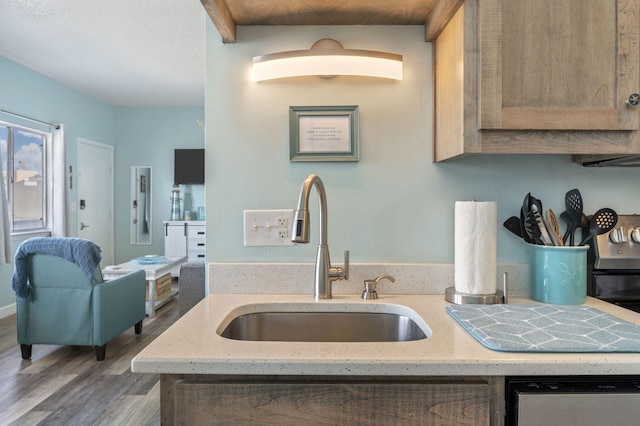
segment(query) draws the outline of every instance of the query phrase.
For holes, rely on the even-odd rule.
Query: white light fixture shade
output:
[[[253,77],[255,81],[261,81],[280,78],[307,76],[325,76],[350,75],[384,78],[402,80],[403,65],[401,55],[375,51],[343,49],[339,43],[330,39],[323,39],[315,44],[311,49],[276,53],[253,57]]]

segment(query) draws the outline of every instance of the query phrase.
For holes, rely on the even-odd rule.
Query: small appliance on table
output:
[[[155,311],[175,297],[178,292],[171,289],[171,270],[186,262],[187,256],[177,257],[162,257],[149,255],[139,258],[117,265],[113,265],[105,267],[102,272],[105,280],[128,273],[135,270],[144,270],[147,282],[147,290],[146,313],[152,319],[155,315]],[[159,286],[162,282],[163,286],[163,293],[159,293]],[[168,275],[168,286],[166,281],[165,281]],[[169,291],[164,291],[165,287]]]

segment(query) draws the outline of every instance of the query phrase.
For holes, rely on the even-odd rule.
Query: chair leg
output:
[[[102,346],[95,346],[96,356],[97,361],[104,361],[106,356],[106,344]]]
[[[20,344],[21,348],[22,359],[30,359],[32,355],[32,345],[22,344],[21,345]]]
[[[141,334],[143,325],[143,320],[142,320],[137,323],[136,323],[134,327],[135,331],[135,334]]]

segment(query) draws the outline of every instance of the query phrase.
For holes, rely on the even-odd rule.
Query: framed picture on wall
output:
[[[316,161],[353,162],[359,160],[359,129],[358,106],[290,106],[290,161]]]

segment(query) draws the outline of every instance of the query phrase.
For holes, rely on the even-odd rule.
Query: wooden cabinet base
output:
[[[162,375],[161,380],[161,411],[163,425],[259,424],[266,425],[378,425],[383,424],[410,425],[503,425],[504,377],[381,377],[305,376],[218,376],[196,375]]]

